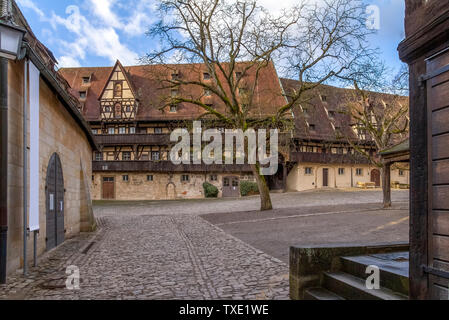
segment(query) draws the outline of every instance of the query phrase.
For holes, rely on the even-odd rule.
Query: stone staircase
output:
[[[364,256],[346,257],[341,257],[339,270],[330,272],[324,272],[321,278],[321,286],[313,288],[305,289],[304,296],[304,300],[407,300],[409,291],[408,268],[408,252],[398,252],[400,253],[377,254]],[[380,290],[366,288],[366,279],[371,275],[366,273],[368,266],[375,266],[379,267],[380,273]]]

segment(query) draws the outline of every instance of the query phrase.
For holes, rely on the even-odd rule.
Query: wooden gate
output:
[[[422,267],[428,276],[429,294],[430,299],[449,299],[449,179],[449,48],[427,61],[427,74],[423,80],[427,82],[427,99],[428,127],[427,136],[429,169],[428,174],[428,233],[428,252],[427,265]]]
[[[323,187],[328,187],[329,185],[329,170],[328,168],[324,168],[323,171]]]
[[[381,186],[381,175],[379,170],[375,169],[374,168],[371,172],[371,182],[375,183],[376,188]]]
[[[102,199],[107,200],[114,200],[115,198],[115,178],[113,177],[103,177],[102,184]]]
[[[46,246],[48,251],[63,243],[65,238],[64,219],[64,193],[65,195],[63,172],[61,162],[59,157],[55,152],[51,158],[47,169],[46,184]]]
[[[223,197],[239,197],[240,195],[240,185],[239,178],[237,177],[224,177],[223,180]]]

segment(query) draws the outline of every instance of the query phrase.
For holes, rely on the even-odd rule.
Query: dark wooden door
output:
[[[114,177],[103,177],[102,192],[102,198],[106,200],[111,200],[115,199],[115,181]]]
[[[381,185],[381,175],[379,170],[375,169],[374,168],[371,172],[371,182],[375,183],[376,187],[380,187]]]
[[[224,178],[223,179],[223,197],[239,197],[240,195],[240,181],[238,177],[226,177]]]
[[[329,169],[325,168],[323,170],[323,187],[328,187],[329,185]]]
[[[65,239],[64,212],[64,193],[65,195],[63,172],[61,162],[59,156],[55,153],[51,158],[47,169],[46,186],[46,246],[48,251],[63,243]]]
[[[428,238],[427,242],[428,254],[428,263],[424,268],[425,273],[428,274],[429,295],[431,299],[449,300],[449,244],[449,51],[445,51],[427,61],[427,89],[428,137],[427,141],[428,147],[429,180],[428,187],[429,202],[428,211]]]

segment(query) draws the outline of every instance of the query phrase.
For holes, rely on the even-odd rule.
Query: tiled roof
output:
[[[355,90],[342,88],[326,85],[321,85],[306,93],[304,100],[307,102],[303,102],[298,106],[294,106],[295,124],[295,137],[301,140],[313,140],[333,142],[340,141],[345,142],[348,137],[356,141],[359,139],[352,128],[354,121],[348,113],[347,105],[351,100],[356,99]],[[288,79],[281,79],[281,82],[287,95],[291,95],[293,91],[299,87],[299,81]],[[393,95],[378,93],[370,93],[386,99],[393,99]],[[407,97],[400,97],[407,103]],[[305,108],[308,112],[302,112]]]
[[[203,73],[208,72],[203,64],[182,64],[180,65],[147,65],[124,67],[127,76],[130,81],[139,101],[139,106],[136,121],[145,121],[186,120],[196,119],[205,112],[202,108],[192,104],[186,103],[179,104],[177,113],[169,113],[167,108],[161,112],[161,108],[165,105],[171,89],[165,88],[160,79],[170,79],[173,73],[177,73],[184,81],[202,81]],[[100,121],[100,103],[99,98],[114,67],[87,67],[85,68],[64,68],[59,70],[60,74],[66,79],[75,94],[88,88],[83,113],[88,121]],[[283,94],[274,66],[271,62],[267,67],[262,69],[259,79],[259,83],[255,91],[255,102],[250,114],[254,117],[262,117],[275,114],[278,108],[286,104],[286,100]],[[182,86],[178,93],[184,97],[191,97],[197,99],[203,96],[203,91],[198,85]],[[218,111],[225,112],[224,106],[218,97],[202,97],[204,104],[213,104]],[[255,68],[251,68],[243,79],[242,86],[249,86],[254,82],[255,74]],[[91,82],[89,87],[82,86],[82,76],[91,75]],[[242,70],[246,64],[242,62],[236,66],[236,71]]]

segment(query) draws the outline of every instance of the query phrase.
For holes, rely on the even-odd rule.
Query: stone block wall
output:
[[[82,182],[81,173],[84,167],[84,175],[91,177],[92,168],[92,149],[85,134],[66,109],[47,83],[41,77],[40,84],[40,164],[40,204],[39,208],[40,218],[40,230],[38,238],[37,249],[39,255],[46,251],[46,182],[47,168],[51,157],[55,152],[60,156],[64,178],[64,187],[66,191],[64,200],[65,206],[65,221],[66,239],[74,236],[80,232],[81,214],[88,215],[91,209],[91,201],[85,198],[90,192],[90,179],[88,179],[88,185]],[[23,267],[23,138],[23,88],[24,62],[9,62],[8,87],[9,92],[8,129],[9,138],[8,163],[8,222],[9,226],[8,239],[8,272],[12,272],[18,268]],[[28,261],[31,262],[33,255],[33,238],[30,234],[27,251]],[[29,146],[29,130],[27,145]]]

